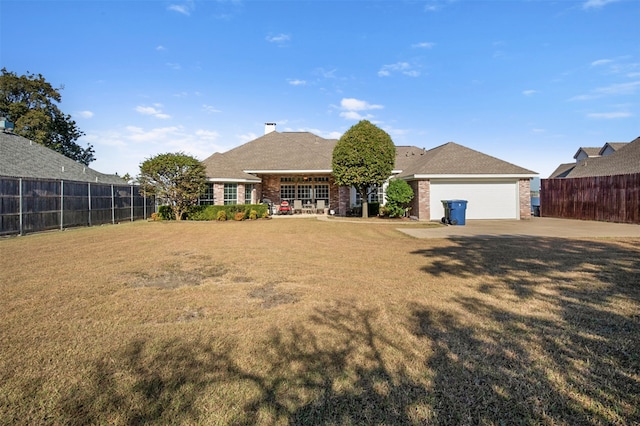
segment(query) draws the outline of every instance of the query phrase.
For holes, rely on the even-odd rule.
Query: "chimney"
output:
[[[264,134],[266,135],[267,134],[275,131],[276,129],[276,123],[265,123],[265,130]]]

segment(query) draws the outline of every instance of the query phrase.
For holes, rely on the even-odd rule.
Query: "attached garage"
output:
[[[415,196],[411,206],[411,214],[420,220],[440,221],[445,214],[441,200],[467,200],[466,219],[527,219],[531,217],[530,187],[530,179],[538,176],[535,172],[454,143],[450,142],[427,151],[418,152],[407,149],[401,150],[396,161],[396,166],[400,170],[396,177],[406,180],[412,186]]]
[[[519,195],[518,190],[519,186],[517,180],[484,180],[430,179],[430,220],[440,220],[445,214],[441,201],[457,199],[468,201],[466,213],[466,219],[520,219]]]

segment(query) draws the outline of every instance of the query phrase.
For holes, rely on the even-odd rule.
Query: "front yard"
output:
[[[548,238],[417,240],[398,232],[394,226],[309,219],[233,222],[140,222],[0,239],[0,424],[394,424],[635,424],[640,419],[640,239],[575,240]]]

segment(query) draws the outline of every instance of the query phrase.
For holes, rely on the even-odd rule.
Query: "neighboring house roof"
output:
[[[106,183],[111,184],[126,184],[125,180],[116,175],[109,175],[98,172],[44,146],[13,133],[0,132],[0,176],[45,179],[57,179],[73,181]]]
[[[601,156],[610,155],[618,150],[624,146],[628,144],[628,142],[607,142],[600,150],[598,154]]]
[[[568,174],[576,167],[576,163],[575,162],[571,163],[565,163],[558,166],[555,171],[550,174],[549,179],[558,178],[562,178],[567,177]]]
[[[224,153],[216,153],[203,161],[209,180],[220,182],[229,181],[261,181],[255,174],[268,173],[298,173],[302,172],[331,173],[333,150],[338,140],[332,139],[325,139],[308,132],[287,132],[281,133],[274,131]],[[439,147],[429,150],[412,146],[396,146],[396,161],[394,169],[398,176],[407,179],[429,177],[426,175],[475,175],[535,177],[537,173],[454,143],[450,142]]]
[[[610,155],[602,157],[584,159],[576,164],[575,168],[565,177],[569,178],[616,175],[640,173],[640,136],[631,142],[626,144]]]
[[[587,157],[597,157],[601,154],[599,154],[601,148],[599,147],[580,147],[576,153],[573,158],[577,160],[581,153],[583,153]]]
[[[451,175],[496,176],[504,176],[535,177],[538,173],[463,146],[453,142],[450,142],[429,150],[414,158],[398,176],[405,179],[430,177],[437,175],[441,177]]]

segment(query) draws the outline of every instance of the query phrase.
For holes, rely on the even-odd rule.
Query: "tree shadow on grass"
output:
[[[190,341],[175,339],[164,342],[137,340],[130,343],[123,352],[110,354],[95,364],[85,384],[78,386],[67,393],[61,410],[62,424],[87,424],[210,423],[243,425],[266,424],[385,424],[406,425],[419,423],[419,416],[411,411],[428,397],[424,385],[415,381],[399,367],[402,363],[384,361],[390,351],[396,358],[406,356],[405,351],[373,326],[377,313],[357,308],[351,304],[341,304],[316,310],[305,325],[283,330],[274,330],[261,344],[251,348],[253,356],[239,355],[243,348],[225,348],[213,339]],[[207,400],[220,400],[215,418],[203,408]]]
[[[424,257],[423,271],[431,275],[446,276],[451,280],[475,278],[469,286],[477,285],[477,290],[460,290],[452,294],[449,309],[438,309],[422,304],[413,305],[413,333],[433,343],[434,353],[427,361],[427,367],[436,373],[433,382],[438,420],[445,423],[458,424],[520,423],[527,424],[636,424],[640,421],[640,267],[640,245],[635,239],[623,243],[567,240],[550,238],[494,239],[454,239],[450,245],[415,252]]]

